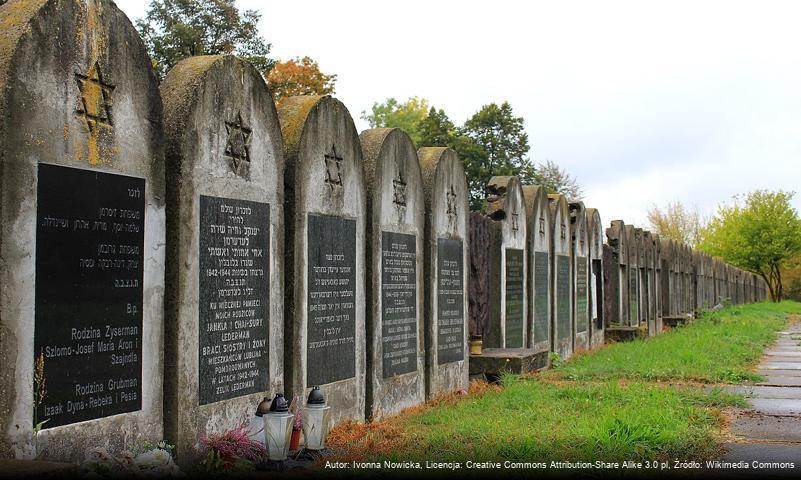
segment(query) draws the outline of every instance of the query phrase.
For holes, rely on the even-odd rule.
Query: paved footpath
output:
[[[785,475],[797,478],[801,473],[801,323],[795,323],[782,332],[776,344],[766,352],[757,372],[765,377],[765,381],[752,386],[737,386],[727,387],[728,390],[749,395],[750,408],[740,410],[736,413],[731,426],[732,433],[738,436],[737,442],[727,445],[728,452],[721,460],[735,462],[793,462],[796,469],[788,470],[775,469],[762,472],[777,475]]]

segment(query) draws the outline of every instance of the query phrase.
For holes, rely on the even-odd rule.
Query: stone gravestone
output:
[[[469,243],[471,247],[469,252],[468,299],[468,321],[469,335],[485,339],[490,329],[488,272],[489,268],[489,255],[491,236],[500,237],[500,230],[496,222],[477,212],[470,212],[469,217]]]
[[[468,303],[466,293],[468,274],[466,269],[469,259],[468,228],[468,190],[463,164],[454,151],[440,147],[423,147],[418,152],[423,178],[427,221],[424,255],[426,294],[426,360],[427,398],[432,398],[441,393],[467,388],[469,379],[469,367],[467,357],[467,317]]]
[[[304,401],[311,387],[320,385],[331,408],[332,425],[343,419],[363,420],[365,416],[366,381],[365,284],[365,223],[367,209],[363,173],[362,151],[353,121],[346,107],[339,101],[327,96],[300,96],[281,99],[278,110],[284,142],[286,165],[284,178],[285,192],[286,267],[285,272],[285,380],[288,393]]]
[[[374,418],[397,413],[402,409],[425,402],[425,353],[423,319],[423,259],[425,215],[421,171],[415,147],[408,135],[400,129],[374,129],[362,132],[360,138],[364,154],[368,217],[367,226],[367,269],[370,285],[367,291],[367,417]]]
[[[553,280],[552,287],[552,324],[553,340],[552,351],[556,353],[565,361],[572,355],[573,349],[572,296],[573,295],[570,226],[570,216],[567,202],[564,196],[557,194],[548,195],[550,208],[552,231],[552,240],[551,249]]]
[[[653,279],[654,301],[654,313],[657,333],[661,333],[663,329],[662,316],[663,307],[662,304],[662,290],[663,286],[662,277],[662,259],[661,248],[662,242],[660,236],[657,234],[652,234],[652,238],[654,263],[654,275]]]
[[[198,435],[235,428],[252,418],[257,405],[267,395],[283,391],[283,168],[283,145],[275,105],[260,73],[251,64],[231,56],[201,56],[188,58],[172,68],[161,85],[164,107],[167,165],[167,230],[169,239],[166,272],[165,408],[165,436],[176,445],[177,460],[184,465],[194,464],[204,452],[198,451]]]
[[[497,333],[492,345],[502,348],[527,348],[528,344],[527,306],[528,298],[526,290],[528,253],[526,247],[527,227],[525,209],[520,181],[517,177],[497,176],[491,178],[487,186],[488,200],[487,215],[498,224],[500,235],[490,237],[493,241],[489,246],[490,263],[488,271],[478,273],[488,276],[490,324],[490,333]]]
[[[628,290],[629,283],[628,278],[628,244],[625,223],[620,220],[614,220],[606,231],[607,245],[604,250],[605,283],[604,288],[604,308],[606,320],[605,328],[613,326],[621,327],[629,325]]]
[[[161,127],[161,100],[146,50],[130,21],[112,2],[99,0],[13,1],[0,6],[0,175],[2,230],[0,280],[4,288],[0,303],[0,424],[0,456],[70,461],[82,460],[87,449],[102,445],[115,452],[140,447],[143,442],[162,439],[162,365],[165,235],[163,150]]]
[[[673,241],[667,238],[661,238],[660,256],[662,265],[660,282],[661,286],[662,306],[662,317],[665,318],[674,314],[673,297]]]
[[[602,222],[598,210],[594,208],[587,208],[586,212],[589,249],[589,305],[590,327],[590,349],[603,345],[604,341],[604,294],[603,241],[604,235]]]
[[[522,186],[526,210],[527,222],[529,260],[528,265],[529,315],[529,342],[531,348],[538,353],[546,353],[545,365],[549,360],[546,355],[551,349],[551,295],[552,291],[551,272],[552,265],[550,250],[552,231],[548,199],[543,187],[538,186]]]
[[[658,333],[656,315],[656,278],[655,257],[654,242],[652,232],[643,230],[643,244],[646,253],[645,257],[646,263],[645,276],[645,284],[647,296],[647,311],[648,331],[650,336],[654,336]]]
[[[628,307],[629,311],[628,316],[629,322],[629,326],[638,327],[640,323],[640,252],[638,238],[635,231],[635,227],[631,225],[626,225],[626,236],[628,243],[627,249],[629,254],[628,261]]]
[[[570,214],[572,283],[573,292],[572,301],[573,309],[574,349],[588,350],[590,346],[590,304],[589,295],[590,267],[589,262],[590,248],[585,207],[582,202],[571,202],[569,206]]]

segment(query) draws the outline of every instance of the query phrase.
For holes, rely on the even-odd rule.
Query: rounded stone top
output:
[[[626,225],[622,220],[614,220],[610,222],[610,227],[606,229],[606,233],[610,246],[617,249],[617,256],[618,264],[623,265],[628,264],[628,241]]]
[[[549,252],[552,232],[549,204],[546,192],[544,188],[538,185],[525,185],[520,189],[522,190],[527,219],[529,239],[536,251],[542,251]]]
[[[566,197],[560,194],[548,194],[550,208],[552,225],[552,242],[554,246],[554,254],[569,254],[571,246],[570,233],[570,213]]]
[[[587,222],[586,209],[583,202],[578,201],[568,203],[570,214],[571,232],[572,240],[578,254],[584,256],[589,253],[590,245],[590,235],[587,226]]]
[[[167,74],[159,89],[164,100],[165,126],[168,159],[186,174],[198,173],[204,175],[212,173],[214,177],[239,177],[266,186],[283,180],[283,145],[276,108],[262,76],[254,66],[245,60],[229,55],[189,57],[176,64]],[[272,162],[275,167],[265,168],[263,162]],[[196,167],[203,167],[201,172],[196,172]]]
[[[38,158],[43,161],[82,167],[102,166],[126,173],[150,176],[157,190],[163,189],[163,175],[161,127],[162,106],[156,79],[144,43],[126,15],[110,0],[11,0],[0,6],[0,125],[0,154],[6,159],[12,156],[7,145],[11,145],[20,158]]]
[[[604,235],[603,226],[599,211],[595,208],[586,208],[585,213],[587,220],[587,229],[590,240],[591,252],[592,255],[598,258],[602,258],[603,246],[603,237]]]
[[[415,146],[407,133],[400,128],[377,128],[363,131],[359,137],[364,155],[364,166],[365,182],[372,209],[372,223],[377,224],[395,224],[416,225],[416,228],[421,228],[417,223],[423,221],[424,207],[421,170]]]

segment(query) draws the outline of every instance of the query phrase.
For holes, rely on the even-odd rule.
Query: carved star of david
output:
[[[326,176],[325,183],[328,184],[332,191],[337,187],[341,187],[342,185],[341,171],[343,158],[336,152],[335,145],[332,145],[332,148],[330,152],[324,155],[326,166]]]
[[[225,126],[228,137],[224,153],[230,160],[230,165],[233,171],[238,175],[245,177],[249,175],[250,160],[249,153],[249,146],[252,130],[244,126],[241,114],[241,112],[238,112],[233,122],[225,122]]]
[[[403,178],[401,174],[400,169],[398,169],[397,174],[393,182],[393,203],[399,206],[405,207],[407,203],[407,183]]]
[[[566,227],[564,223],[562,224],[561,225],[560,238],[562,239],[566,239]]]
[[[75,76],[80,92],[80,104],[76,112],[84,118],[91,133],[99,126],[97,125],[103,125],[109,127],[113,126],[111,109],[112,103],[112,93],[115,87],[104,80],[99,63],[95,63],[85,74],[76,73]]]
[[[544,236],[545,234],[545,221],[544,217],[540,217],[539,220],[539,232],[541,236]]]
[[[456,205],[456,196],[455,191],[453,185],[451,185],[449,191],[446,193],[447,207],[446,213],[451,220],[455,220],[457,216]]]

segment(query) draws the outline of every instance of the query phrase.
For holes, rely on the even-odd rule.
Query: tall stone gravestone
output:
[[[639,268],[640,252],[638,238],[635,231],[635,227],[631,225],[626,225],[626,236],[628,243],[628,286],[628,307],[629,311],[628,316],[629,322],[629,326],[635,327],[639,326],[640,320],[640,273]]]
[[[556,194],[550,194],[549,199],[552,229],[552,240],[551,249],[553,280],[552,287],[552,322],[553,340],[552,351],[558,354],[563,360],[572,356],[573,346],[572,295],[573,295],[571,249],[570,226],[570,216],[567,202],[564,196]]]
[[[640,270],[643,274],[643,294],[644,304],[643,308],[649,336],[654,336],[658,333],[656,327],[654,279],[654,256],[652,235],[650,231],[643,230],[641,235],[641,240],[644,253],[644,268]]]
[[[258,403],[269,393],[283,392],[283,177],[284,159],[282,139],[275,106],[262,77],[251,64],[231,56],[197,56],[178,63],[161,83],[166,133],[168,261],[166,265],[165,434],[176,446],[177,459],[183,464],[193,464],[203,454],[198,443],[199,435],[238,427],[252,417]]]
[[[528,290],[529,300],[528,305],[529,345],[536,353],[547,353],[551,351],[551,322],[552,266],[550,249],[553,230],[551,223],[548,198],[543,187],[537,186],[522,186],[526,210],[528,242]]]
[[[654,281],[653,279],[655,319],[657,333],[661,333],[663,329],[662,316],[663,316],[662,297],[662,290],[663,286],[662,277],[662,257],[661,248],[662,242],[660,236],[657,234],[652,234],[653,251],[654,261]]]
[[[590,334],[590,349],[604,344],[604,290],[603,241],[604,235],[602,222],[598,210],[594,208],[587,208],[586,212],[589,247],[589,296]]]
[[[58,460],[80,460],[87,448],[102,445],[113,451],[131,449],[162,438],[162,365],[165,235],[163,150],[161,127],[161,100],[145,47],[129,20],[112,2],[101,0],[11,1],[0,6],[0,213],[2,219],[0,283],[3,287],[0,299],[0,432],[0,455]]]
[[[590,246],[585,208],[583,202],[570,202],[569,207],[570,214],[572,287],[573,291],[572,300],[572,317],[574,333],[574,348],[586,350],[590,348],[590,301],[589,297],[590,287],[590,266],[589,262],[590,252]]]
[[[606,313],[607,321],[606,327],[615,326],[627,326],[629,322],[629,278],[628,267],[629,261],[627,231],[625,224],[620,220],[613,220],[606,232],[609,249],[605,249],[605,260],[609,257],[609,261],[604,261],[607,272],[605,277],[606,281],[604,286],[605,298],[604,304]]]
[[[674,244],[672,240],[667,238],[661,238],[661,259],[662,267],[660,285],[661,283],[662,303],[662,317],[668,317],[675,314],[673,287],[674,280],[673,275],[674,266],[673,265],[673,248]]]
[[[468,196],[467,183],[462,162],[453,150],[440,147],[423,147],[418,152],[423,178],[426,209],[426,236],[424,254],[426,293],[426,361],[427,397],[431,398],[441,393],[467,388],[469,379],[468,355],[466,342],[468,333],[466,313],[468,309],[466,290],[468,275],[466,268],[469,259],[468,228]]]
[[[367,269],[370,285],[367,289],[367,417],[374,418],[394,414],[407,407],[425,402],[425,356],[423,310],[424,291],[423,286],[423,262],[425,215],[421,171],[414,144],[406,133],[399,129],[373,129],[362,132],[360,136],[365,161],[364,165],[367,190]]]
[[[367,213],[361,146],[350,114],[342,102],[327,96],[284,97],[278,111],[284,141],[286,165],[284,179],[286,232],[285,263],[285,379],[288,393],[303,400],[311,387],[320,385],[332,410],[332,424],[344,419],[363,420],[365,415],[366,384],[365,281],[365,224]]]
[[[497,176],[491,178],[487,186],[488,198],[487,215],[499,225],[500,234],[489,247],[490,262],[489,271],[480,273],[488,276],[490,324],[498,333],[498,346],[502,348],[526,348],[528,344],[528,292],[526,291],[528,254],[526,246],[527,226],[523,194],[518,177]]]

